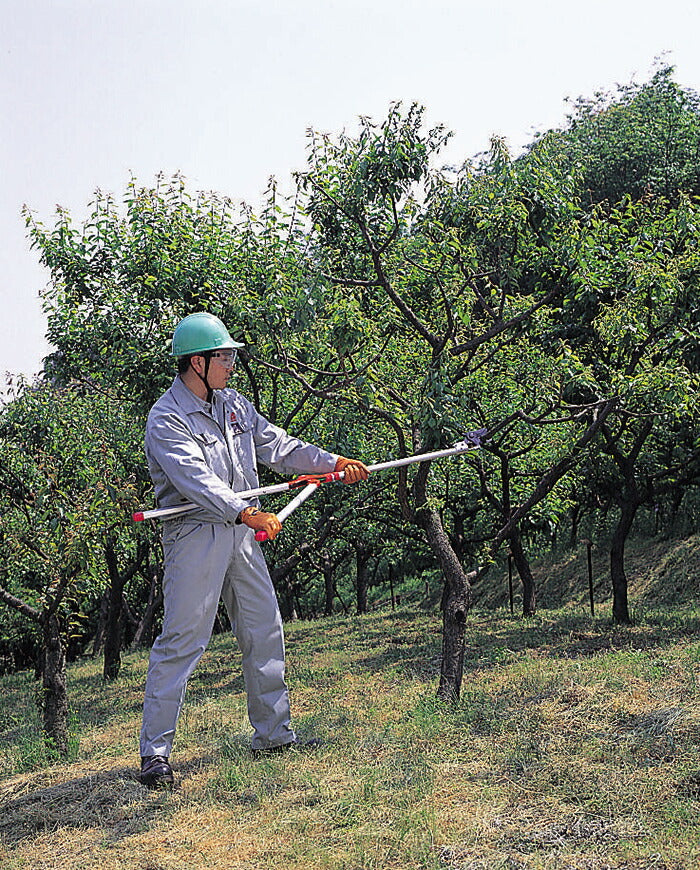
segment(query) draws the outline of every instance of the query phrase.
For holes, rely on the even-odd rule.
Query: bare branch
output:
[[[550,302],[560,294],[560,288],[555,287],[540,300],[508,320],[498,319],[493,326],[474,339],[455,346],[450,349],[450,353],[455,356],[474,349],[487,342],[497,335],[518,325],[529,319],[532,314]]]
[[[0,586],[0,599],[13,608],[36,623],[41,623],[42,620],[41,613],[35,608],[13,595],[7,590]]]
[[[616,407],[618,403],[618,398],[613,398],[606,401],[582,435],[575,443],[570,453],[552,466],[548,471],[543,474],[530,496],[513,511],[505,525],[498,531],[491,546],[491,553],[495,553],[498,548],[509,536],[513,529],[522,518],[551,491],[553,487],[575,464],[577,460],[577,455],[598,433],[602,428],[606,420]]]
[[[377,248],[377,253],[380,255],[384,253],[398,236],[399,232],[399,220],[395,201],[393,197],[390,197],[393,219],[393,226],[392,231],[384,243]]]
[[[49,562],[50,558],[34,540],[25,535],[21,535],[17,539],[26,546],[30,550],[40,557],[44,562]]]

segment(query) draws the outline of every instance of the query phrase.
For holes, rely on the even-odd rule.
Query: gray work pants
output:
[[[166,523],[163,534],[165,565],[163,585],[164,613],[162,631],[152,647],[147,675],[140,746],[142,756],[155,755],[169,756],[188,680],[209,642],[220,598],[224,600],[241,651],[249,719],[254,731],[251,745],[256,749],[288,743],[296,738],[290,724],[289,698],[284,678],[284,637],[277,599],[263,555],[251,529],[243,525],[232,526],[194,522],[185,520]]]

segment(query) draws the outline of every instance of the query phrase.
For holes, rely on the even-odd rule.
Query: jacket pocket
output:
[[[201,433],[195,432],[193,435],[194,440],[203,451],[207,451],[215,448],[219,442],[219,440],[214,434],[208,433]]]
[[[204,523],[200,521],[196,521],[181,519],[165,523],[162,532],[162,543],[165,550],[180,542],[192,534],[197,532],[203,527]]]

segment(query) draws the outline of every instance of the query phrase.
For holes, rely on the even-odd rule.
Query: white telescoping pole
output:
[[[197,509],[198,505],[191,503],[184,503],[183,505],[171,506],[136,512],[131,516],[135,523],[149,519],[164,519],[172,517]],[[234,494],[243,499],[252,498],[279,493],[287,491],[294,486],[294,482],[292,481],[240,492]]]
[[[465,442],[461,442],[452,448],[434,452],[368,466],[369,472],[385,470],[391,468],[404,466],[409,464],[462,454],[468,450],[476,449],[479,445],[475,443],[465,447]],[[312,482],[307,485],[296,497],[276,514],[281,523],[308,498],[312,495],[319,486],[321,482]],[[255,536],[256,541],[265,541],[268,537],[266,531],[258,531]],[[339,472],[337,479],[344,478],[344,472]]]
[[[371,472],[379,471],[437,459],[446,458],[455,455],[459,455],[479,447],[480,443],[473,443],[469,444],[465,441],[462,441],[452,447],[437,451],[426,453],[389,461],[368,466],[368,470]]]
[[[313,482],[304,487],[298,495],[276,514],[279,521],[283,523],[288,517],[292,513],[307,499],[317,490],[320,484]],[[264,541],[268,539],[267,533],[263,530],[256,532],[255,537],[255,541]]]
[[[453,447],[366,466],[370,473],[462,454],[480,447],[487,431],[482,429],[467,433],[462,441],[456,443]],[[197,505],[191,503],[136,512],[131,517],[137,522],[149,519],[165,519],[196,509]],[[294,480],[291,481],[236,493],[239,498],[243,499],[285,492],[297,485]],[[318,480],[308,484],[314,488],[302,500],[303,502],[320,483],[343,480],[344,472],[329,472],[318,476]]]

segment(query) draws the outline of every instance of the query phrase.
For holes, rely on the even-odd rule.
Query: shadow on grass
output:
[[[700,617],[671,615],[667,617],[649,618],[629,626],[615,625],[605,618],[592,619],[586,615],[566,614],[544,612],[531,620],[513,617],[494,617],[482,614],[472,616],[466,626],[464,672],[487,670],[515,660],[520,655],[530,651],[544,658],[578,659],[627,650],[641,651],[668,648],[683,638],[690,639],[700,637]],[[424,631],[419,641],[414,640],[409,632],[387,636],[386,630],[367,633],[368,646],[376,645],[375,651],[353,659],[353,666],[374,673],[391,669],[398,670],[408,677],[431,678],[440,672],[441,638],[439,625],[435,625],[435,637],[427,643]]]
[[[138,782],[138,769],[134,768],[116,768],[41,788],[42,774],[18,779],[15,786],[6,784],[0,792],[0,841],[7,846],[15,845],[26,839],[61,828],[84,829],[98,828],[102,830],[107,841],[115,842],[149,828],[157,818],[168,814],[178,807],[182,800],[177,787],[172,791],[160,790],[149,791]],[[182,763],[178,767],[177,779],[197,770],[214,760],[210,757],[203,757]]]
[[[349,643],[356,646],[363,647],[376,641],[385,642],[388,632],[395,636],[413,631],[425,632],[426,612],[422,610],[407,610],[395,611],[385,610],[361,615],[325,617],[316,621],[294,622],[285,624],[285,632],[296,644],[303,645],[307,653],[327,653],[333,651],[347,652]]]
[[[79,720],[100,727],[114,721],[115,716],[140,718],[142,708],[146,670],[138,674],[126,673],[124,679],[120,677],[110,682],[103,681],[101,674],[71,675],[69,685],[71,707]],[[213,694],[237,695],[245,691],[239,653],[227,644],[222,647],[207,650],[188,682],[187,697],[189,703],[195,702]]]

